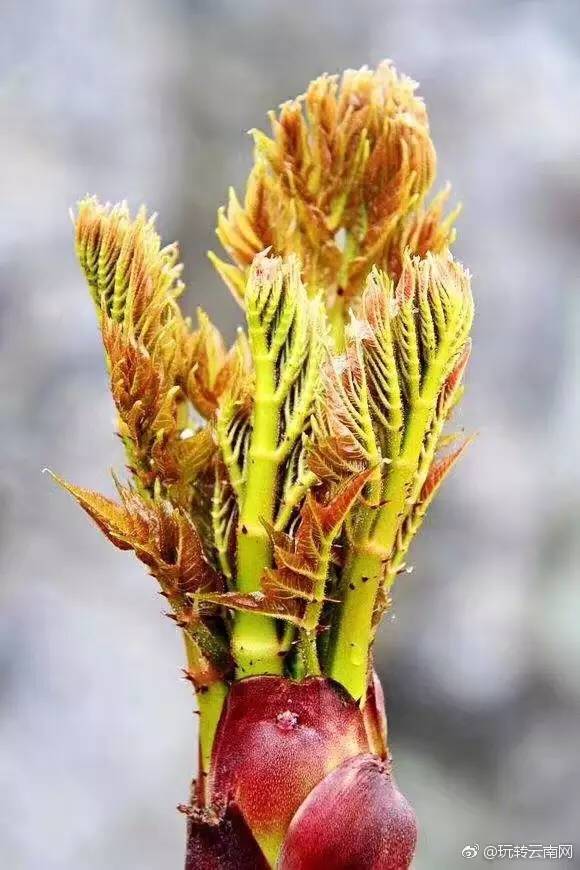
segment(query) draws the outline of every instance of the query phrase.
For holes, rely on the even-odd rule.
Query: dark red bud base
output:
[[[232,684],[218,727],[207,784],[208,810],[193,810],[189,819],[186,870],[213,868],[220,870],[259,870],[270,867],[288,870],[408,870],[416,844],[416,824],[413,810],[396,787],[391,776],[386,743],[386,721],[382,688],[374,675],[363,711],[336,683],[318,676],[298,682],[275,676],[250,677]]]

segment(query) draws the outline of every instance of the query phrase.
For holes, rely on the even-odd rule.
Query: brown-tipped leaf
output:
[[[129,487],[119,487],[121,503],[116,503],[92,491],[75,486],[56,476],[57,482],[73,495],[78,502],[112,542],[121,549],[133,549],[138,558],[148,566],[168,594],[181,595],[204,589],[222,589],[222,581],[219,575],[207,560],[200,537],[192,521],[183,511],[174,508],[167,502],[144,498]]]

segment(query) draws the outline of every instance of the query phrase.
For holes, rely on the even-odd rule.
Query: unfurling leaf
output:
[[[309,492],[300,513],[299,522],[292,536],[271,531],[274,547],[275,569],[267,569],[262,580],[266,600],[294,600],[293,612],[300,612],[299,603],[303,602],[303,615],[301,623],[307,630],[312,631],[317,627],[322,604],[324,600],[333,545],[349,512],[352,508],[373,471],[370,467],[346,480],[329,495],[318,499],[313,491]]]
[[[133,530],[133,525],[130,517],[124,505],[116,502],[94,491],[75,486],[54,473],[50,472],[54,480],[71,494],[85,511],[95,522],[110,541],[120,549],[129,550],[133,546],[126,540]]]
[[[79,203],[76,225],[76,247],[77,255],[101,318],[110,319],[121,324],[124,330],[151,350],[168,319],[179,316],[176,300],[183,291],[184,286],[180,279],[182,267],[178,262],[178,251],[176,243],[163,248],[154,226],[154,217],[148,219],[144,208],[139,211],[136,218],[132,219],[126,204],[101,205],[95,197],[89,197]]]
[[[380,459],[370,414],[368,389],[360,342],[357,336],[348,345],[345,354],[328,360],[323,370],[322,390],[317,398],[316,413],[313,419],[313,436],[309,441],[309,467],[322,480],[340,480],[350,473],[354,473],[369,466],[376,467]]]
[[[201,592],[194,596],[196,601],[219,605],[237,611],[254,614],[275,619],[280,619],[291,624],[299,626],[303,625],[303,617],[304,605],[300,599],[274,594],[267,594],[261,591],[247,592],[230,591],[222,593]]]
[[[423,101],[415,95],[416,83],[401,75],[387,62],[372,70],[347,71],[341,79],[325,75],[311,83],[305,96],[283,104],[278,115],[271,113],[272,138],[254,130],[255,162],[247,183],[243,206],[231,190],[227,207],[218,212],[217,236],[233,262],[229,264],[211,255],[218,272],[239,300],[244,299],[247,271],[257,253],[269,247],[275,255],[297,254],[302,264],[304,280],[311,294],[323,289],[331,307],[337,299],[348,302],[359,293],[372,266],[397,264],[407,246],[415,253],[438,252],[452,241],[454,212],[449,218],[442,218],[442,210],[449,191],[444,191],[426,208],[421,205],[434,180],[436,160]]]
[[[230,585],[234,581],[233,571],[235,559],[235,534],[238,516],[238,508],[235,493],[229,481],[227,471],[222,462],[218,462],[215,473],[211,512],[213,544],[221,570]]]
[[[300,512],[297,527],[292,535],[277,531],[272,526],[268,526],[273,546],[275,568],[266,568],[262,577],[260,590],[248,593],[231,592],[221,593],[201,591],[196,597],[203,601],[221,604],[232,609],[272,616],[300,625],[312,631],[316,626],[324,598],[333,545],[345,520],[373,470],[367,469],[348,479],[330,493],[317,497],[314,491],[309,491]]]
[[[148,220],[143,209],[132,220],[126,205],[102,206],[92,197],[80,203],[76,225],[77,254],[96,304],[110,374],[111,390],[119,418],[119,431],[126,449],[129,466],[140,488],[151,493],[157,480],[165,489],[165,494],[177,504],[187,506],[193,498],[191,483],[208,467],[214,452],[209,432],[188,438],[191,431],[184,394],[194,371],[223,365],[218,338],[209,341],[210,326],[204,320],[198,333],[191,334],[188,322],[182,316],[176,301],[183,289],[175,244],[163,249],[152,218]]]
[[[172,611],[170,615],[184,632],[188,663],[187,676],[200,689],[222,679],[232,669],[232,659],[216,614],[208,611],[209,624],[196,606],[192,606],[189,594],[203,590],[223,590],[225,580],[211,564],[204,550],[201,538],[193,522],[185,511],[175,508],[167,501],[143,497],[132,488],[118,484],[120,504],[97,493],[71,484],[54,474],[56,481],[71,494],[115,546],[124,550],[132,550],[158,581]]]
[[[459,446],[446,455],[441,458],[436,459],[431,468],[421,490],[419,503],[425,506],[431,501],[447,475],[470,444],[471,444],[475,436],[471,436],[463,439]]]
[[[428,206],[423,206],[416,210],[411,210],[408,215],[399,222],[396,230],[389,240],[385,264],[383,266],[391,277],[396,280],[400,277],[405,251],[409,250],[411,254],[424,258],[429,253],[438,254],[451,247],[455,239],[456,231],[454,224],[461,210],[461,206],[457,206],[445,217],[444,212],[451,190],[450,185],[446,185],[432,200]]]
[[[372,636],[383,609],[387,606],[388,590],[400,566],[400,553],[407,548],[418,525],[415,520],[420,494],[434,462],[446,422],[461,393],[461,380],[469,350],[468,339],[473,313],[469,274],[444,251],[439,254],[428,253],[424,258],[413,257],[408,249],[404,254],[397,284],[381,271],[372,271],[346,338],[346,360],[356,349],[363,375],[357,379],[349,374],[350,382],[364,384],[367,391],[355,390],[354,395],[365,395],[367,412],[362,415],[348,393],[342,403],[346,410],[334,425],[335,430],[348,419],[350,440],[370,431],[375,439],[377,475],[369,486],[369,499],[354,511],[346,526],[339,590],[342,600],[334,615],[331,675],[344,683],[354,697],[361,698],[365,690],[369,645],[360,643],[360,623]],[[352,650],[361,651],[361,668],[352,668]],[[334,405],[332,388],[321,400],[323,407]]]
[[[207,589],[218,590],[222,588],[222,579],[207,559],[198,532],[189,517],[183,511],[174,508],[167,502],[144,498],[131,488],[119,486],[120,503],[115,502],[95,492],[75,486],[54,475],[58,483],[72,495],[112,542],[121,549],[132,549],[141,561],[147,565],[169,597]]]
[[[199,429],[196,433],[191,429],[187,428],[182,430],[178,438],[168,440],[166,444],[162,440],[155,443],[152,448],[151,453],[152,465],[158,473],[161,479],[172,489],[182,487],[186,489],[208,466],[215,452],[215,447],[211,432],[208,428]]]
[[[203,311],[198,309],[198,328],[188,336],[186,350],[188,357],[189,368],[184,387],[188,397],[195,408],[206,419],[214,418],[223,396],[234,392],[239,401],[248,401],[252,387],[251,360],[246,337],[241,331],[237,340],[230,350],[226,351],[222,336]]]

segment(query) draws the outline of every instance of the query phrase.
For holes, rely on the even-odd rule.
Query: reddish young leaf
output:
[[[215,267],[239,300],[244,297],[246,272],[257,253],[269,246],[278,255],[297,254],[303,265],[304,280],[312,294],[324,289],[332,306],[340,294],[340,301],[348,304],[360,289],[372,264],[385,262],[400,223],[411,210],[420,206],[435,175],[435,151],[430,138],[425,103],[414,94],[416,85],[404,76],[399,76],[388,62],[375,69],[348,70],[341,78],[324,75],[311,83],[304,97],[284,103],[277,114],[271,112],[272,138],[254,130],[256,162],[247,183],[243,206],[232,191],[227,206],[219,211],[217,235],[235,265],[227,264],[212,256]],[[340,229],[357,242],[345,249],[337,237]]]
[[[449,375],[444,386],[442,399],[446,404],[450,404],[453,400],[460,385],[470,357],[471,351],[471,340],[468,340],[459,356],[455,365],[452,371]]]
[[[436,460],[430,469],[427,477],[423,485],[419,499],[419,505],[431,500],[447,475],[451,470],[467,448],[473,442],[475,435],[466,438],[452,451],[443,457]]]
[[[293,610],[304,616],[305,612],[298,606],[302,602],[315,602],[322,603],[332,554],[332,545],[340,531],[345,519],[374,469],[367,469],[352,476],[324,498],[316,497],[312,490],[308,493],[300,514],[299,524],[293,537],[277,533],[273,534],[275,569],[268,569],[263,576],[263,589],[267,599],[287,601],[297,598]],[[312,629],[317,625],[306,625]]]
[[[207,560],[200,537],[191,519],[183,511],[173,508],[167,501],[157,501],[144,498],[131,488],[119,486],[121,505],[94,492],[73,485],[55,476],[56,481],[73,495],[81,506],[98,525],[108,538],[121,549],[133,549],[138,558],[149,567],[167,593],[179,595],[207,589],[220,590],[223,586],[222,579]]]
[[[128,542],[128,536],[132,535],[133,525],[131,519],[123,505],[119,504],[108,498],[94,491],[75,486],[52,472],[50,472],[55,481],[75,498],[84,511],[91,517],[110,541],[120,549],[125,550],[132,549],[132,544]]]
[[[184,350],[187,362],[183,388],[189,399],[200,415],[209,420],[214,418],[224,395],[234,393],[241,403],[249,402],[253,375],[251,357],[246,336],[240,331],[236,342],[227,351],[222,335],[202,309],[198,309],[198,328],[185,337]]]
[[[356,473],[367,467],[374,453],[374,444],[367,400],[367,387],[359,339],[349,342],[345,354],[328,360],[322,371],[322,388],[319,396],[313,421],[313,437],[308,441],[309,467],[323,481],[342,481],[346,475]]]

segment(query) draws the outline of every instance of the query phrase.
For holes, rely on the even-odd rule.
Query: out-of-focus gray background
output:
[[[195,758],[195,724],[189,690],[179,679],[181,645],[150,579],[128,555],[117,553],[40,469],[48,465],[74,481],[109,491],[108,467],[122,465],[91,305],[73,257],[68,207],[87,191],[158,209],[163,236],[182,240],[190,309],[201,302],[231,333],[240,313],[209,268],[204,251],[213,244],[214,213],[232,182],[239,188],[252,159],[247,129],[264,123],[265,111],[301,91],[313,76],[390,57],[422,85],[440,158],[440,179],[450,178],[465,206],[456,253],[473,271],[477,306],[474,353],[461,421],[481,435],[441,495],[412,554],[416,572],[396,589],[394,614],[383,627],[377,660],[389,694],[392,742],[399,782],[418,810],[422,830],[416,870],[454,870],[471,864],[460,852],[467,843],[575,843],[578,857],[561,865],[580,867],[580,570],[578,433],[580,421],[580,3],[576,0],[374,0],[305,2],[98,0],[1,1],[0,48],[0,380],[1,384],[0,729],[0,866],[9,870],[164,870],[181,867],[183,821],[174,806],[186,798]]]

